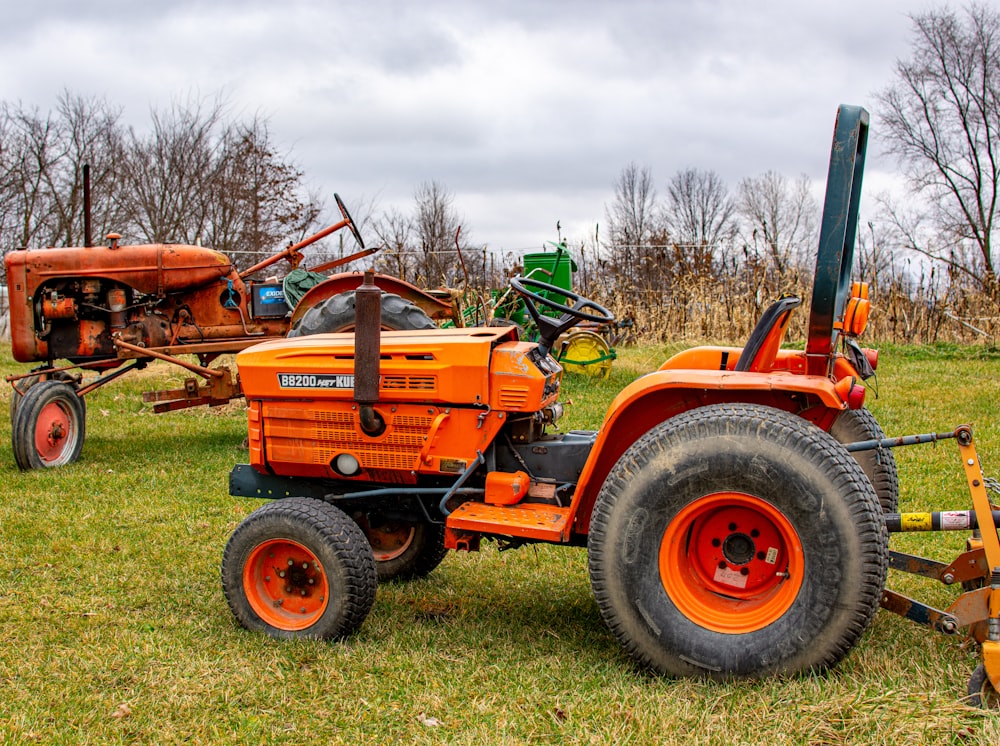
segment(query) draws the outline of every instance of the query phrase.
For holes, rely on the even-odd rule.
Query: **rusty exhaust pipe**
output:
[[[91,194],[90,173],[90,165],[88,163],[83,165],[82,171],[83,187],[83,199],[84,203],[83,208],[84,216],[84,247],[93,247],[92,234]]]
[[[373,407],[379,398],[380,365],[381,295],[381,291],[374,283],[374,271],[369,270],[364,273],[363,284],[356,290],[355,317],[354,399],[358,406],[360,426],[364,433],[373,438],[385,432],[385,421]]]

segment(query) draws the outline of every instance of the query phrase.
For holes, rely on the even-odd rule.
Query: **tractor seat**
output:
[[[735,371],[752,372],[767,371],[772,367],[778,350],[784,337],[792,311],[802,303],[801,299],[794,296],[786,296],[776,301],[766,309],[752,331],[734,368]]]

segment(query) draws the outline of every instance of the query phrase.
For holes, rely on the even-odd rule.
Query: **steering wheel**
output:
[[[366,247],[360,234],[354,221],[351,217],[339,194],[334,193],[335,200],[344,220],[348,222],[348,227],[362,250]]]
[[[525,306],[539,330],[539,345],[545,353],[549,352],[560,335],[580,321],[589,321],[601,324],[614,323],[614,317],[612,313],[596,302],[582,297],[571,291],[527,277],[522,276],[510,278],[510,287],[524,299]],[[543,291],[566,297],[574,303],[572,307],[542,295],[537,291]],[[560,318],[556,319],[540,314],[536,304],[562,314]],[[592,309],[590,313],[584,309]]]

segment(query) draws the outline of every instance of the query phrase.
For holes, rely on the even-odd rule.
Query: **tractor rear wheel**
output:
[[[71,385],[54,379],[35,382],[25,393],[16,407],[11,431],[12,447],[17,465],[23,470],[62,466],[76,461],[81,451],[85,436],[85,409],[83,401]]]
[[[444,526],[435,524],[388,519],[376,513],[357,513],[351,515],[365,534],[372,549],[380,582],[395,580],[404,581],[425,577],[439,565],[447,554],[444,544]]]
[[[898,509],[899,485],[897,467],[891,449],[881,448],[872,450],[853,452],[852,456],[860,465],[874,488],[884,513],[895,513]],[[885,434],[872,413],[867,409],[845,410],[835,422],[829,433],[839,442],[845,444],[861,441],[885,438]]]
[[[292,337],[353,330],[355,326],[356,308],[356,291],[349,291],[328,298],[319,302],[307,311],[294,325],[287,336]],[[431,329],[437,327],[421,308],[397,295],[383,292],[381,300],[381,326],[383,330],[408,330]]]
[[[875,492],[859,466],[834,439],[814,425],[785,412],[757,405],[721,404],[688,411],[653,428],[630,447],[613,468],[600,492],[592,515],[588,545],[591,582],[602,617],[625,648],[639,663],[663,674],[724,678],[796,673],[833,666],[855,646],[877,610],[888,567],[888,541]]]
[[[262,631],[275,638],[305,637],[323,639],[347,637],[361,625],[374,603],[377,581],[375,562],[369,545],[358,525],[338,508],[322,501],[309,498],[284,498],[268,504],[250,514],[232,534],[225,549],[222,564],[222,584],[229,606],[242,626],[253,631]]]

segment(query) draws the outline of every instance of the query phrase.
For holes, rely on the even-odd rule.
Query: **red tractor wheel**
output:
[[[832,666],[852,650],[877,610],[888,567],[888,541],[877,496],[858,464],[827,432],[789,413],[757,405],[726,404],[701,407],[661,423],[636,441],[611,469],[592,513],[588,547],[591,582],[602,617],[627,651],[641,664],[663,674],[725,678],[793,674]]]
[[[232,535],[225,549],[222,564],[223,589],[231,609],[242,626],[254,631],[263,631],[275,638],[306,637],[325,639],[346,637],[361,625],[374,603],[377,580],[374,558],[360,527],[338,508],[318,500],[307,498],[284,498],[268,504],[249,515]]]
[[[71,385],[59,381],[49,380],[37,382],[28,389],[17,406],[12,424],[12,447],[17,465],[23,470],[61,466],[76,461],[79,456],[85,436],[85,410],[83,402]]]
[[[321,618],[329,603],[329,586],[319,559],[305,546],[287,539],[274,539],[261,542],[252,551],[243,568],[243,586],[247,601],[253,611],[268,625],[282,630],[297,631],[311,627]]]

